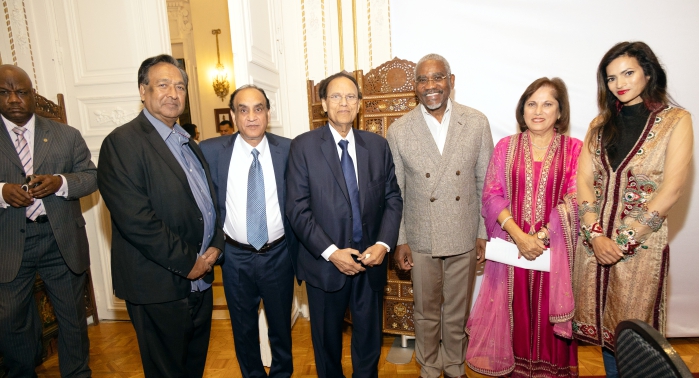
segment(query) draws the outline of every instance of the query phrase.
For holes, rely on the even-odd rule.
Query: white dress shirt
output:
[[[28,144],[29,150],[32,157],[32,164],[34,164],[34,147],[35,125],[35,116],[32,116],[28,122],[23,126],[26,130],[23,135]],[[5,118],[4,116],[0,115],[7,129],[14,147],[18,146],[18,136],[13,130],[17,125]],[[56,196],[67,197],[68,195],[68,191],[67,182],[64,176],[57,174],[55,176],[60,176],[62,180],[62,185],[55,194]],[[7,208],[9,205],[2,196],[2,190],[5,183],[0,183],[0,208]],[[46,215],[45,211],[38,215]],[[16,183],[20,185],[25,183]]]
[[[439,150],[440,154],[443,154],[443,150],[445,145],[449,126],[452,106],[451,100],[449,98],[447,102],[447,107],[440,123],[433,115],[428,112],[424,105],[420,104],[422,114]]]
[[[329,126],[330,130],[333,137],[340,161],[342,157],[342,149],[339,145],[339,142],[343,139],[348,141],[348,145],[347,147],[348,153],[352,159],[358,186],[359,188],[359,176],[357,170],[357,165],[356,146],[353,129],[350,129],[346,137],[344,138],[330,125]],[[324,259],[329,261],[330,256],[337,250],[340,249],[334,244],[332,244],[321,254]],[[377,243],[387,248],[387,252],[391,251],[388,245],[378,240]]]
[[[265,135],[256,147],[252,147],[239,134],[235,140],[229,168],[225,203],[226,207],[226,217],[223,228],[225,233],[239,243],[248,244],[247,233],[247,190],[249,170],[253,160],[252,149],[256,148],[259,152],[258,159],[261,165],[264,179],[268,241],[270,243],[278,239],[284,235],[284,227],[278,198],[274,168],[268,141]]]

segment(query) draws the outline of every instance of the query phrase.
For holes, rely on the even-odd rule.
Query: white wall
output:
[[[395,56],[417,62],[425,54],[435,52],[447,57],[456,76],[455,100],[478,109],[488,115],[495,141],[516,131],[514,109],[519,96],[531,82],[542,76],[560,76],[568,86],[572,112],[571,135],[582,139],[590,122],[596,114],[596,68],[603,54],[618,41],[640,40],[649,44],[664,65],[669,79],[669,90],[677,102],[696,116],[699,112],[699,76],[696,69],[699,58],[699,28],[699,1],[670,0],[660,3],[648,0],[630,2],[597,0],[581,1],[539,0],[522,1],[508,0],[477,1],[433,0],[428,3],[418,0],[393,0],[391,6],[392,49]],[[699,336],[699,325],[692,316],[699,312],[699,286],[695,270],[699,265],[699,255],[694,252],[699,242],[699,235],[694,231],[699,223],[699,184],[694,171],[689,179],[688,191],[670,213],[671,250],[668,336]],[[699,131],[695,125],[695,156],[699,145]]]

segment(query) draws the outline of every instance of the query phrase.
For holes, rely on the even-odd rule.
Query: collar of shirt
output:
[[[29,143],[33,138],[35,134],[35,115],[32,115],[28,122],[23,126],[27,131],[23,134],[25,138],[28,142],[33,152],[33,143]],[[17,134],[14,133],[13,128],[18,127],[17,125],[10,121],[6,118],[4,116],[0,115],[12,140],[14,145],[16,146]]]
[[[357,184],[359,185],[359,176],[357,168],[357,160],[356,147],[353,129],[350,129],[345,139],[349,142],[347,148],[349,156],[351,157],[357,180]],[[340,161],[341,161],[342,157],[342,149],[339,145],[339,142],[343,139],[339,133],[330,125],[329,126],[333,137]]]
[[[145,116],[151,123],[155,128],[158,133],[162,138],[165,142],[172,135],[177,135],[180,139],[181,144],[185,144],[189,141],[190,136],[179,124],[175,123],[174,127],[171,128],[158,119],[151,115],[145,107],[143,110]]]
[[[332,125],[328,124],[330,130],[341,157],[341,148],[338,143],[343,139],[348,141],[348,148],[355,149],[355,140],[353,130],[351,127],[346,137],[342,139],[342,137],[339,133]]]
[[[446,108],[440,123],[434,116],[428,112],[426,108],[421,103],[423,117],[428,128],[438,148],[440,154],[443,153],[448,131],[450,120],[452,103],[450,99],[448,99]]]
[[[253,147],[239,135],[236,139],[234,147],[234,152],[238,148],[242,149],[246,157],[249,158],[249,161],[252,161],[252,157],[251,152],[253,148],[258,150],[259,154],[258,159],[262,158],[268,149],[268,141],[265,134],[257,146]]]
[[[448,113],[450,117],[450,115],[452,107],[452,104],[451,99],[448,99],[447,104],[444,115],[442,118],[442,122],[440,123],[444,124],[444,121],[449,119],[447,116]],[[420,104],[421,111],[424,117],[430,117],[435,121],[433,122],[438,123],[436,119],[428,110],[423,104]]]

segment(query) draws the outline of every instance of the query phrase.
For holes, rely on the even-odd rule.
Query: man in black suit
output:
[[[223,282],[233,330],[236,354],[243,377],[268,377],[261,360],[259,340],[258,311],[262,298],[269,327],[268,334],[271,343],[272,361],[269,377],[290,377],[293,371],[291,328],[291,311],[294,288],[294,256],[288,250],[295,250],[297,243],[283,210],[286,198],[285,176],[290,143],[289,139],[266,132],[270,115],[270,103],[263,89],[246,84],[232,93],[229,104],[238,133],[204,141],[200,146],[210,166],[227,244],[225,248],[225,262],[222,266]],[[258,188],[264,196],[256,213],[254,196]],[[261,180],[255,181],[254,171],[258,162],[262,175]],[[256,189],[256,183],[263,185]]]
[[[115,295],[124,299],[136,332],[146,377],[202,377],[209,341],[213,300],[211,285],[213,278],[212,266],[217,261],[224,244],[223,231],[218,227],[215,199],[208,166],[198,146],[176,122],[183,110],[187,84],[187,75],[170,55],[161,55],[144,60],[138,71],[139,92],[145,108],[134,120],[117,128],[105,138],[100,153],[98,168],[98,185],[112,218],[112,276]]]
[[[0,68],[0,232],[0,350],[11,377],[36,377],[35,366],[41,355],[40,339],[42,327],[34,300],[33,289],[36,273],[41,276],[54,309],[59,326],[58,341],[59,364],[62,377],[88,377],[92,374],[88,364],[89,350],[84,295],[86,272],[90,263],[87,237],[79,199],[97,190],[96,170],[85,142],[79,131],[72,127],[35,115],[35,99],[30,78],[20,67],[3,64]],[[33,174],[33,178],[25,185],[26,177]]]
[[[342,377],[341,357],[343,316],[349,303],[353,323],[351,348],[354,377],[376,377],[381,345],[381,317],[382,295],[386,280],[386,254],[397,240],[402,211],[402,200],[394,172],[394,164],[387,141],[374,133],[352,129],[352,124],[358,113],[360,94],[356,80],[345,73],[338,73],[327,78],[320,84],[319,93],[329,120],[328,125],[301,135],[292,141],[287,174],[287,194],[286,213],[300,242],[298,256],[298,277],[306,282],[311,316],[311,327],[317,372],[320,377]]]

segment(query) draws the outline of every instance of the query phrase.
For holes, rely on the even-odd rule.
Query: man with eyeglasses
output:
[[[343,377],[343,371],[341,366],[343,317],[349,304],[353,324],[351,350],[354,377],[377,377],[381,345],[381,312],[383,291],[386,281],[387,254],[397,241],[402,208],[402,200],[394,171],[394,164],[387,141],[374,133],[353,129],[352,125],[358,114],[361,96],[356,80],[342,71],[322,81],[319,90],[322,105],[328,116],[327,125],[296,137],[291,144],[287,177],[287,191],[286,214],[300,242],[298,253],[298,278],[306,282],[311,319],[311,329],[318,377]]]
[[[480,212],[482,187],[493,148],[492,138],[488,121],[484,114],[472,108],[458,104],[449,98],[456,80],[445,57],[435,54],[429,54],[419,60],[415,72],[416,94],[421,104],[389,126],[387,138],[395,158],[396,176],[404,197],[405,208],[394,258],[400,269],[412,271],[414,298],[415,349],[417,362],[421,365],[421,376],[425,378],[439,377],[444,371],[444,377],[464,377],[464,359],[468,340],[464,330],[469,313],[476,265],[484,259],[487,234]]]
[[[9,371],[9,377],[36,377],[35,368],[42,351],[41,341],[42,325],[34,298],[34,284],[37,272],[43,281],[58,322],[58,346],[59,366],[62,377],[90,377],[89,349],[84,292],[90,262],[88,241],[79,199],[97,190],[97,171],[86,144],[78,129],[35,115],[36,103],[31,80],[25,71],[15,65],[1,65],[0,70],[0,331],[0,352]]]

